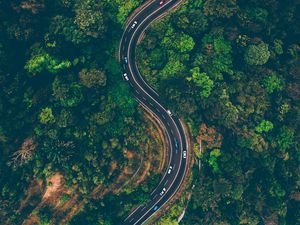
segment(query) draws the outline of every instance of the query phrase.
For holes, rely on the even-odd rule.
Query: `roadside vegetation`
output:
[[[0,0],[0,200],[0,224],[87,224],[118,225],[134,207],[146,201],[150,193],[159,181],[163,168],[162,144],[163,140],[157,129],[144,114],[130,93],[128,85],[122,79],[117,54],[124,22],[133,10],[142,4],[143,0]],[[267,0],[187,0],[177,11],[154,23],[147,31],[138,49],[138,65],[145,78],[160,94],[168,107],[187,122],[193,137],[197,161],[201,160],[201,169],[193,168],[194,188],[181,224],[192,225],[279,224],[294,225],[299,224],[300,178],[299,130],[300,114],[300,86],[299,82],[300,54],[299,1]],[[177,224],[177,218],[185,208],[186,199],[182,198],[157,224]]]
[[[187,0],[178,10],[152,25],[146,32],[144,39],[138,48],[138,65],[145,78],[160,94],[169,108],[187,121],[195,142],[195,154],[202,163],[200,174],[196,176],[195,187],[182,224],[252,224],[299,224],[299,190],[300,172],[299,161],[300,83],[299,85],[300,53],[299,2],[272,0],[261,1],[253,0]],[[162,217],[159,224],[177,224],[173,209],[168,216]],[[181,208],[177,215],[181,214]]]
[[[90,210],[84,206],[88,203],[97,212],[84,218],[86,224],[93,224],[89,221],[100,221],[104,224],[115,224],[118,218],[117,214],[121,212],[123,217],[130,211],[134,203],[143,202],[148,192],[148,183],[144,184],[146,190],[142,190],[127,200],[112,193],[104,200],[100,201],[104,195],[119,188],[113,185],[123,185],[143,162],[140,157],[147,146],[147,152],[161,144],[157,136],[150,135],[150,125],[130,93],[128,85],[121,79],[121,72],[117,58],[118,46],[125,20],[131,11],[140,5],[142,1],[55,0],[5,1],[0,0],[0,7],[0,137],[0,224],[35,224],[64,223],[71,220],[71,224],[77,224],[82,222],[81,216]],[[115,208],[111,212],[108,205],[112,206],[121,201],[126,203],[127,208]],[[152,189],[160,177],[151,175]],[[103,214],[103,210],[97,210],[96,206],[108,210],[110,214]],[[126,193],[132,192],[132,188],[127,187]],[[148,177],[148,172],[144,179]]]

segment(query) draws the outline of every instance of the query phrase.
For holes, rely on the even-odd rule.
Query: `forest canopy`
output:
[[[131,94],[129,85],[122,80],[122,71],[117,58],[119,45],[125,22],[132,12],[142,4],[144,0],[0,0],[0,210],[0,224],[93,224],[118,225],[134,207],[147,201],[149,194],[159,182],[161,174],[153,170],[147,172],[144,182],[126,185],[120,181],[126,171],[131,176],[138,167],[141,159],[150,147],[159,151],[151,134],[151,121],[147,123],[143,112]],[[300,171],[299,134],[300,112],[300,1],[291,0],[186,0],[175,10],[151,25],[146,31],[137,49],[137,64],[147,83],[156,89],[166,106],[187,124],[194,144],[192,151],[196,161],[191,183],[195,185],[188,203],[182,207],[177,203],[157,224],[177,224],[177,218],[186,206],[186,213],[180,224],[193,225],[277,224],[288,225],[300,224]],[[42,199],[60,183],[64,183],[56,205]]]

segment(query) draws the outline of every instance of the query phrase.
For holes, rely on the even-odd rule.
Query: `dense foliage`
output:
[[[195,144],[195,155],[202,165],[201,170],[194,170],[195,187],[182,224],[231,224],[281,224],[294,225],[299,224],[300,178],[299,155],[300,89],[299,79],[300,67],[300,6],[299,1],[289,0],[187,0],[178,10],[150,27],[138,49],[139,67],[146,80],[158,90],[166,104],[189,125]],[[21,224],[30,214],[39,218],[38,224],[48,224],[55,219],[52,207],[43,207],[33,212],[40,200],[32,198],[26,207],[22,206],[29,186],[36,180],[44,181],[58,171],[63,175],[66,186],[88,203],[70,220],[68,224],[119,224],[135,204],[146,202],[151,191],[159,181],[159,175],[151,173],[147,180],[134,189],[127,187],[117,195],[110,192],[100,199],[89,197],[97,187],[108,188],[115,183],[119,174],[131,163],[126,156],[127,149],[141,154],[141,145],[149,139],[143,117],[129,91],[129,87],[121,78],[117,57],[118,46],[124,22],[131,12],[143,2],[142,0],[0,0],[0,215],[0,224]],[[177,217],[184,208],[176,204],[167,215],[163,217],[159,224],[176,224]],[[61,202],[68,201],[68,195],[63,195]]]
[[[29,214],[35,203],[32,201],[26,210],[19,211],[20,202],[24,197],[29,184],[36,178],[43,180],[58,171],[63,174],[66,185],[73,189],[83,198],[99,185],[109,186],[128,162],[123,152],[128,148],[139,152],[139,146],[147,137],[142,116],[137,110],[137,104],[131,96],[128,87],[121,78],[121,73],[116,56],[124,22],[130,12],[143,1],[130,1],[56,0],[4,1],[0,0],[0,7],[0,116],[0,152],[1,156],[0,173],[0,224],[20,224]],[[51,216],[51,210],[40,210],[40,224],[45,224]],[[118,166],[112,172],[111,167],[114,162]]]
[[[195,152],[202,162],[202,169],[196,179],[194,191],[182,224],[252,224],[288,224],[292,225],[300,223],[299,204],[300,166],[299,142],[300,88],[299,80],[300,64],[300,33],[299,20],[300,5],[298,1],[262,0],[189,0],[174,13],[161,21],[154,24],[147,32],[144,40],[139,47],[139,66],[147,81],[153,85],[163,97],[166,103],[189,124],[195,141]],[[172,223],[168,220],[160,222],[164,224],[176,224],[176,217]]]

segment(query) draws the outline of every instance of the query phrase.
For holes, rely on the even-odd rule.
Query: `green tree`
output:
[[[255,130],[259,133],[267,132],[273,129],[273,125],[272,122],[265,120],[264,120],[257,126],[256,126]]]
[[[91,120],[92,122],[97,124],[98,125],[103,125],[109,122],[110,122],[113,117],[113,115],[111,111],[109,110],[104,110],[106,111],[96,113],[92,115]]]
[[[187,78],[188,81],[193,81],[194,84],[201,89],[200,94],[201,97],[205,98],[209,97],[209,96],[214,85],[214,83],[209,77],[206,73],[201,73],[199,67],[195,67],[190,71],[192,75],[192,76]]]
[[[215,173],[221,172],[220,171],[217,161],[221,154],[220,149],[215,149],[211,151],[209,156],[208,163],[212,168]]]
[[[263,86],[264,86],[268,93],[273,93],[275,91],[281,91],[283,88],[283,81],[275,74],[277,73],[272,73],[272,74],[264,78],[263,82]]]
[[[59,72],[64,69],[71,67],[72,63],[68,60],[59,60],[53,57],[46,53],[42,53],[44,54],[34,55],[32,56],[30,60],[26,63],[25,68],[28,72],[34,75],[35,75],[42,72],[47,71],[52,74],[55,74]]]
[[[52,95],[54,96],[55,100],[59,102],[62,106],[69,107],[74,107],[78,105],[83,99],[82,88],[79,83],[74,82],[70,84],[65,84],[61,79],[57,77],[52,84]]]
[[[205,15],[210,16],[214,16],[218,18],[229,18],[235,14],[237,12],[238,8],[237,3],[236,5],[236,0],[206,0],[204,4],[204,11]]]
[[[276,38],[273,42],[274,48],[275,53],[279,55],[282,55],[284,53],[283,48],[283,42],[281,40],[277,39]]]
[[[104,19],[102,11],[102,6],[100,1],[92,0],[81,1],[81,0],[77,1],[75,5],[75,23],[85,34],[94,38],[97,38],[103,36],[105,29]]]
[[[39,115],[39,119],[40,123],[45,124],[51,124],[55,122],[55,118],[53,114],[52,109],[49,107],[47,107],[42,109]]]
[[[139,1],[137,0],[129,0],[125,1],[121,0],[117,0],[115,1],[118,5],[118,10],[117,19],[120,24],[123,24],[125,21],[130,12],[139,5]]]
[[[189,13],[187,14],[186,12],[182,13],[175,18],[176,22],[176,25],[181,29],[191,35],[196,35],[206,30],[208,23],[206,16],[200,11],[202,10],[195,9],[191,9]]]
[[[204,71],[208,73],[209,76],[215,80],[223,80],[223,74],[233,75],[232,64],[232,50],[230,42],[226,41],[222,36],[215,36],[207,34],[201,40],[202,44],[203,52],[197,54],[195,59],[193,63],[194,66],[200,66]]]
[[[176,204],[177,205],[173,205],[166,215],[162,216],[158,222],[157,221],[157,225],[178,225],[178,224],[177,220],[180,215],[183,211],[184,210],[180,205]]]
[[[278,134],[276,138],[277,144],[280,149],[280,150],[284,151],[291,147],[294,142],[294,131],[291,129],[285,126],[280,129]]]
[[[57,15],[51,20],[50,29],[50,34],[53,35],[63,37],[67,42],[71,42],[75,44],[85,43],[91,40],[90,36],[88,36],[74,23],[73,19],[62,15]]]
[[[193,38],[185,34],[182,35],[178,38],[180,39],[177,39],[174,43],[174,44],[179,51],[180,52],[182,53],[191,51],[194,47],[195,46],[195,42],[194,42]]]
[[[183,33],[178,33],[180,34],[175,33],[174,29],[168,29],[166,34],[162,41],[162,45],[168,48],[173,49],[180,52],[181,53],[189,52],[194,48],[195,44],[195,43],[192,37],[188,35]]]
[[[177,76],[184,71],[185,67],[184,65],[179,59],[171,58],[165,66],[161,72],[162,77],[165,78],[175,77]]]
[[[131,95],[129,91],[128,85],[122,82],[123,83],[116,83],[112,90],[110,92],[110,100],[108,104],[113,104],[113,105],[118,107],[119,108],[119,112],[117,113],[120,113],[125,116],[132,116],[135,111],[136,102],[135,101]]]
[[[271,187],[269,191],[270,194],[274,197],[284,197],[286,194],[286,192],[277,181],[273,181],[275,182],[272,182]]]
[[[250,45],[247,49],[244,55],[244,58],[247,64],[252,65],[261,65],[266,64],[270,56],[270,51],[269,53],[268,45],[264,43],[261,43],[257,45]]]
[[[89,88],[96,87],[105,86],[106,84],[106,80],[107,80],[106,76],[102,70],[92,69],[88,70],[86,69],[82,69],[79,74],[80,79],[83,85]]]
[[[70,112],[65,109],[62,109],[57,119],[57,124],[60,128],[64,128],[68,127],[71,124],[72,120],[72,116]]]

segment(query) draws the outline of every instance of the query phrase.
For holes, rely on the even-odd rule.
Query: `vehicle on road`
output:
[[[135,98],[150,111],[153,111],[154,116],[158,119],[161,119],[162,125],[166,130],[168,137],[170,148],[168,148],[168,153],[170,153],[170,164],[165,168],[163,177],[159,184],[150,195],[150,199],[138,208],[127,217],[122,224],[127,225],[142,225],[157,212],[161,210],[162,205],[168,203],[177,192],[183,183],[187,168],[187,160],[183,159],[182,150],[187,151],[184,130],[181,124],[177,118],[176,114],[173,114],[173,109],[164,106],[163,102],[160,102],[160,97],[156,98],[155,94],[159,97],[158,93],[151,92],[151,87],[147,88],[147,83],[143,81],[142,77],[136,64],[136,49],[142,36],[146,29],[151,23],[165,14],[181,2],[177,0],[152,0],[151,3],[145,5],[140,12],[134,15],[133,19],[129,22],[125,28],[119,48],[120,62],[122,68],[124,80],[127,80],[123,73],[127,73],[128,81],[134,91],[140,95]]]
[[[167,112],[171,117],[172,115],[172,114],[170,110],[167,110]]]
[[[133,30],[137,24],[137,21],[134,21],[131,27]]]
[[[183,158],[186,158],[187,156],[187,152],[185,151],[183,151]]]
[[[124,73],[123,76],[126,81],[130,81],[129,80],[127,73]]]
[[[174,167],[170,166],[167,173],[170,174],[172,170],[172,168]]]
[[[178,143],[177,139],[175,139],[175,146],[177,150],[179,146]]]
[[[164,187],[160,193],[161,197],[166,191],[166,188]]]
[[[161,0],[159,3],[160,7],[161,6],[165,3],[165,0]]]

